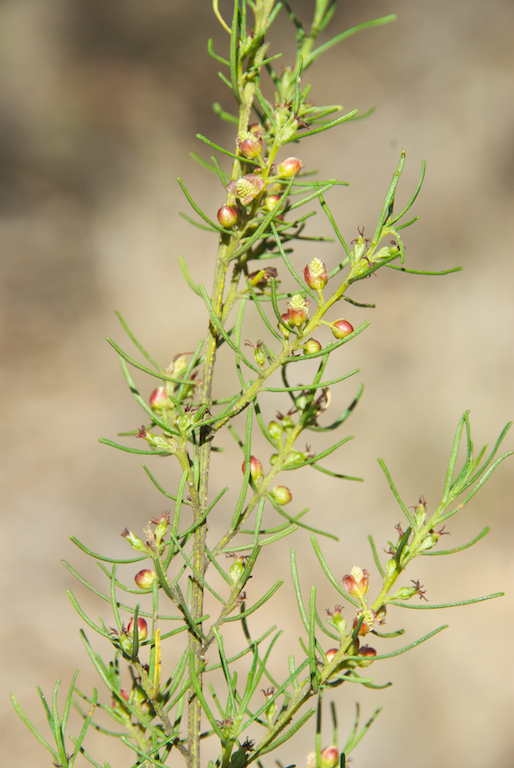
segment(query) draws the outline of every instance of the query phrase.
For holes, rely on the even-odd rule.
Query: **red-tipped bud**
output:
[[[142,618],[138,617],[138,635],[139,641],[144,641],[148,635],[147,622]],[[127,633],[131,638],[134,633],[134,620],[135,619],[131,618],[128,625],[127,629]]]
[[[131,531],[126,528],[122,531],[121,536],[127,539],[131,546],[137,551],[148,553],[151,552],[148,546],[138,537]]]
[[[301,160],[295,157],[290,157],[282,161],[278,167],[277,171],[277,175],[282,177],[286,177],[288,178],[297,175],[303,167],[303,164]]]
[[[321,752],[321,760],[320,764],[321,768],[334,768],[339,765],[340,758],[338,750],[336,746],[325,747]],[[317,759],[316,752],[314,751],[307,754],[307,768],[317,768]]]
[[[317,258],[315,258],[304,268],[304,277],[305,281],[309,287],[319,292],[324,288],[329,278],[328,272],[325,264]]]
[[[298,327],[308,320],[308,302],[299,294],[297,294],[292,297],[288,303],[287,321],[292,325]]]
[[[255,158],[261,154],[263,146],[260,131],[257,130],[253,131],[245,131],[239,134],[237,137],[236,143],[240,151],[246,158],[251,159]]]
[[[339,753],[337,747],[333,746],[324,748],[321,752],[321,768],[335,768],[339,763]]]
[[[130,692],[123,688],[121,688],[120,691],[120,697],[126,701],[128,702],[130,698]]]
[[[330,663],[335,657],[338,652],[338,649],[334,648],[330,648],[326,653],[327,661]]]
[[[376,650],[366,645],[358,649],[357,655],[363,657],[362,661],[357,662],[358,666],[362,667],[366,667],[373,663],[374,659],[377,654]]]
[[[263,472],[262,465],[260,461],[255,457],[251,455],[250,464],[250,473],[252,480],[256,481],[262,476]],[[244,474],[246,470],[246,463],[243,461],[242,468]]]
[[[150,396],[149,401],[151,407],[156,410],[160,410],[167,407],[168,403],[168,397],[165,386],[160,386],[153,390]]]
[[[286,338],[288,338],[290,334],[289,330],[281,323],[278,324],[278,329],[283,333]],[[282,315],[281,313],[281,318],[285,326],[290,326],[289,320],[288,317],[288,313],[283,313]]]
[[[322,346],[320,342],[310,337],[305,343],[303,347],[303,351],[305,355],[313,354],[322,350]]]
[[[360,598],[363,598],[368,588],[369,580],[369,572],[360,568],[359,566],[354,566],[352,569],[350,574],[343,577],[342,582],[343,586],[350,595]]]
[[[235,226],[240,220],[242,212],[239,206],[235,205],[222,205],[217,213],[217,217],[220,224],[222,227],[229,229]]]
[[[271,491],[271,495],[278,504],[283,505],[289,503],[292,499],[292,495],[290,491],[287,487],[283,486],[277,486]]]
[[[269,194],[271,195],[267,195],[264,201],[264,204],[268,211],[271,211],[277,204],[280,200],[281,196],[277,194]]]
[[[157,578],[156,574],[152,571],[148,569],[144,569],[135,574],[134,580],[137,586],[141,589],[147,589],[151,588],[153,581]]]
[[[338,339],[343,339],[352,333],[353,333],[354,329],[352,325],[346,319],[340,319],[331,324],[331,328],[334,336]]]

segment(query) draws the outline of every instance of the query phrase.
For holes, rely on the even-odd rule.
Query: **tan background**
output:
[[[98,551],[130,556],[119,533],[126,525],[138,532],[163,504],[139,467],[140,460],[99,445],[96,438],[140,425],[142,418],[123,383],[116,357],[102,338],[109,334],[129,349],[112,311],[119,309],[161,362],[195,346],[205,327],[205,310],[186,288],[177,268],[177,256],[184,255],[195,279],[210,284],[214,241],[178,216],[188,209],[175,181],[179,175],[212,217],[224,195],[187,155],[192,150],[209,155],[193,135],[198,131],[230,147],[233,132],[214,117],[209,106],[217,99],[229,110],[232,102],[206,52],[206,38],[213,35],[217,52],[226,53],[227,37],[217,27],[207,0],[110,0],[5,0],[0,6],[1,303],[3,500],[2,723],[0,750],[13,768],[52,764],[13,713],[6,694],[12,688],[35,723],[43,720],[34,685],[40,684],[48,696],[58,676],[66,683],[79,665],[84,690],[96,683],[78,636],[80,623],[65,595],[73,580],[58,561],[64,556],[102,585],[101,577],[68,540],[74,534]],[[408,200],[423,158],[429,163],[426,184],[415,210],[422,218],[405,236],[411,266],[436,270],[462,264],[465,272],[445,278],[420,278],[388,272],[357,286],[354,296],[379,305],[374,312],[345,307],[349,320],[371,319],[372,325],[331,368],[335,375],[359,366],[362,372],[334,392],[336,406],[347,407],[360,380],[366,383],[365,395],[345,431],[357,437],[327,464],[335,469],[365,476],[366,484],[342,484],[313,472],[287,478],[295,497],[291,510],[300,511],[300,499],[315,510],[311,522],[339,529],[341,543],[323,542],[326,555],[339,577],[357,563],[374,571],[365,536],[372,531],[381,547],[401,517],[375,461],[384,457],[408,505],[424,493],[432,510],[437,503],[454,429],[464,409],[471,409],[476,445],[493,441],[513,412],[513,294],[512,221],[514,156],[513,43],[514,5],[507,0],[375,0],[341,3],[332,28],[338,31],[379,15],[398,13],[397,23],[356,35],[331,53],[312,75],[312,101],[377,110],[372,118],[305,142],[300,153],[308,169],[351,182],[330,198],[345,236],[351,240],[363,224],[370,233],[402,146],[409,153],[399,200]],[[505,464],[490,484],[451,526],[451,545],[465,542],[491,523],[492,534],[476,548],[451,558],[425,560],[409,575],[423,581],[433,604],[506,590],[503,600],[441,613],[390,612],[389,630],[405,625],[407,642],[448,621],[451,628],[409,655],[372,668],[377,682],[395,681],[392,689],[375,693],[351,688],[338,694],[342,744],[352,724],[354,700],[361,701],[364,721],[379,704],[386,708],[354,755],[354,765],[387,768],[514,766],[512,663],[512,464]],[[287,653],[300,655],[294,599],[288,582],[270,604],[286,638],[278,643],[273,667],[281,675]],[[305,533],[290,540],[300,550],[306,594],[311,580],[318,585],[320,611],[338,601],[333,589],[322,580]],[[287,577],[287,544],[282,557],[263,555],[250,595],[256,598],[280,575]],[[213,491],[238,476],[240,457],[226,439],[228,472],[216,458]],[[93,738],[89,745],[97,760],[122,768],[131,764],[131,756],[111,743],[106,750]],[[306,728],[303,740],[280,752],[282,763],[302,765],[312,745],[312,729]],[[292,48],[284,11],[270,52]],[[93,616],[109,617],[102,607],[77,586],[76,594]],[[171,491],[175,471],[155,461],[154,469]],[[322,257],[333,267],[339,257],[336,245],[325,245]],[[307,19],[311,2],[292,2]],[[312,256],[308,249],[297,256],[298,269]],[[267,401],[267,418],[283,405]],[[326,230],[319,216],[310,233]],[[142,379],[142,391],[147,395],[153,386]]]

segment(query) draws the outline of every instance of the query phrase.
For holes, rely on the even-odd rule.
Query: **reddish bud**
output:
[[[149,401],[151,407],[156,410],[159,410],[167,407],[168,403],[168,397],[165,386],[160,386],[153,390],[150,396]]]
[[[289,177],[296,176],[304,166],[301,160],[295,157],[290,157],[282,161],[278,167],[277,171],[277,175],[284,177]]]
[[[271,491],[271,495],[278,504],[283,505],[289,503],[292,499],[292,495],[290,491],[287,487],[283,486],[277,486]]]
[[[250,473],[252,480],[256,481],[261,477],[263,473],[262,466],[261,462],[255,457],[251,455],[250,464]],[[246,465],[243,461],[242,467],[243,475],[246,470]]]
[[[325,264],[320,259],[315,258],[304,268],[304,277],[305,281],[309,287],[319,292],[324,288],[329,278],[328,272]]]
[[[346,319],[340,319],[331,324],[332,331],[334,336],[338,339],[342,339],[353,333],[354,329],[352,325]]]
[[[217,213],[217,217],[220,224],[222,226],[229,229],[235,226],[240,221],[242,210],[236,205],[222,205]]]
[[[321,752],[321,760],[320,764],[321,768],[335,768],[339,763],[340,759],[338,750],[336,746],[325,747]],[[316,752],[312,751],[307,756],[307,768],[317,768],[317,759]]]
[[[305,355],[313,354],[322,350],[322,346],[320,342],[310,337],[305,343],[303,347],[303,351]]]
[[[362,667],[366,667],[373,663],[374,658],[377,654],[376,650],[366,645],[358,649],[357,655],[363,657],[363,660],[358,662],[358,666]]]
[[[151,588],[153,581],[157,578],[155,573],[148,569],[144,569],[135,574],[134,580],[137,586],[142,589],[146,589]]]
[[[327,661],[330,663],[335,657],[338,652],[338,649],[334,648],[330,648],[326,653]]]
[[[266,196],[264,203],[265,207],[270,211],[275,207],[280,200],[281,199],[281,195],[275,194],[271,194]]]
[[[374,626],[377,622],[377,618],[375,612],[371,609],[367,609],[359,612],[355,615],[353,626],[354,630],[363,616],[363,618],[358,634],[360,636],[365,636],[372,630]]]
[[[144,641],[148,634],[147,623],[143,618],[138,617],[138,633],[139,641]],[[128,625],[127,629],[127,633],[131,638],[134,633],[134,620],[135,619],[131,618]]]
[[[121,688],[119,694],[120,692],[120,697],[124,699],[124,700],[128,702],[130,698],[130,694],[126,689],[122,688]]]
[[[298,327],[308,320],[308,302],[299,294],[297,294],[292,297],[288,303],[287,321],[292,325]]]

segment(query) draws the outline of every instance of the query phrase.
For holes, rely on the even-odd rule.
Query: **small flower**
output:
[[[137,623],[138,631],[138,637],[140,642],[145,640],[148,634],[147,623],[143,618],[138,617]],[[134,631],[134,620],[135,619],[131,618],[128,625],[127,630],[127,634],[129,637],[133,637]]]
[[[250,462],[250,473],[252,480],[256,481],[262,476],[263,472],[262,465],[260,461],[255,457],[251,455]],[[242,471],[244,475],[246,468],[246,464],[244,461],[242,465]]]
[[[320,342],[310,337],[303,346],[303,353],[306,355],[313,354],[322,350],[322,346]]]
[[[277,176],[289,178],[296,175],[300,172],[303,167],[303,164],[301,160],[295,157],[290,157],[282,161],[278,167],[277,172]]]
[[[242,212],[240,207],[236,205],[222,205],[217,213],[217,217],[220,224],[222,227],[229,229],[235,226],[240,220]]]
[[[320,293],[325,286],[329,278],[328,272],[325,264],[320,259],[315,258],[304,268],[304,277],[305,281],[309,287]]]
[[[364,636],[368,634],[373,628],[373,627],[377,622],[377,618],[375,612],[371,609],[367,609],[359,612],[355,615],[353,624],[353,628],[355,629],[362,617],[362,622],[358,634],[360,636]]]
[[[353,333],[354,329],[352,325],[346,319],[340,319],[331,324],[331,328],[334,336],[338,339],[342,339]]]
[[[308,302],[299,294],[295,294],[288,303],[287,321],[292,325],[298,327],[308,320]]]
[[[276,502],[280,505],[284,505],[288,503],[292,500],[292,496],[291,492],[287,487],[283,486],[277,486],[271,491],[271,495]]]
[[[156,573],[148,569],[144,569],[135,574],[134,580],[137,586],[142,589],[146,589],[151,588],[153,581],[157,578]]]
[[[263,178],[257,174],[247,174],[239,180],[230,182],[227,186],[227,191],[239,198],[240,202],[245,206],[249,205],[260,192],[263,188],[265,183]]]
[[[342,580],[342,583],[347,592],[351,595],[362,599],[364,596],[368,588],[369,578],[369,572],[360,568],[359,566],[354,566],[349,575],[345,575]]]

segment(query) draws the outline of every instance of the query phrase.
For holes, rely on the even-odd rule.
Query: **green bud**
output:
[[[283,434],[284,431],[282,427],[279,423],[275,421],[271,421],[268,426],[268,430],[269,434],[276,442],[281,443]]]
[[[401,587],[390,599],[399,600],[408,600],[417,593],[417,589],[413,587],[412,588],[408,587]]]
[[[234,562],[230,568],[230,575],[233,582],[235,585],[239,581],[244,571],[245,566],[242,558],[236,557]]]
[[[126,527],[120,536],[125,537],[132,547],[137,551],[151,554],[150,548],[138,537]]]

